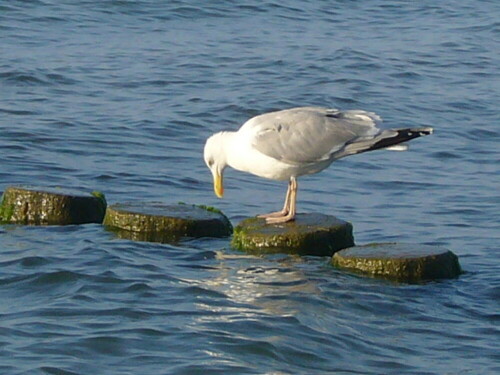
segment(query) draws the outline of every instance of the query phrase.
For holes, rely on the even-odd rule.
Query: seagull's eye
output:
[[[211,167],[213,166],[214,162],[214,160],[213,159],[209,159],[208,162],[208,166]]]

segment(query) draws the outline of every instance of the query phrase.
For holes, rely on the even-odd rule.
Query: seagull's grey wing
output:
[[[376,123],[381,119],[373,113],[362,111],[341,111],[330,109],[311,107],[302,107],[265,114],[251,119],[246,126],[254,129],[253,147],[264,154],[271,157],[290,164],[303,164],[319,162],[330,159],[336,153],[355,140],[371,139],[381,132]]]

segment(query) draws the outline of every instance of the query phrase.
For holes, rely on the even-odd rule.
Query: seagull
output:
[[[238,131],[222,131],[211,136],[207,139],[204,149],[204,159],[213,176],[214,191],[217,197],[222,198],[224,192],[223,185],[223,172],[227,166],[265,178],[274,180],[289,181],[283,210],[257,216],[265,219],[268,224],[283,223],[294,220],[296,213],[297,179],[299,176],[318,173],[329,166],[333,161],[348,156],[374,150],[381,149],[404,151],[408,146],[402,143],[421,136],[432,134],[433,129],[429,127],[390,129],[384,130],[380,128],[381,119],[376,113],[360,110],[342,110],[319,107],[297,107],[258,115],[245,122]]]

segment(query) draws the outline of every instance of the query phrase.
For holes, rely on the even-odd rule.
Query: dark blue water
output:
[[[187,240],[173,245],[121,240],[98,225],[55,227],[1,226],[0,236],[0,374],[496,374],[500,372],[500,287],[498,254],[500,239],[500,72],[500,6],[498,1],[240,1],[171,1],[21,0],[0,2],[0,191],[10,184],[30,184],[105,191],[109,203],[147,200],[217,205],[236,223],[245,217],[280,208],[286,186],[230,170],[226,175],[226,197],[220,201],[212,194],[211,177],[202,160],[203,140],[214,131],[236,128],[254,114],[306,104],[375,111],[391,126],[434,126],[436,134],[412,142],[409,153],[374,152],[344,159],[320,174],[299,180],[299,211],[331,213],[354,224],[356,243],[392,241],[442,245],[456,252],[466,273],[458,279],[418,285],[401,285],[353,276],[330,268],[327,258],[278,255],[257,257],[231,250],[226,239]]]

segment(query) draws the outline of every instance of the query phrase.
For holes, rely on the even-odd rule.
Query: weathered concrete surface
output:
[[[12,223],[30,225],[61,225],[95,223],[102,223],[107,206],[105,198],[103,194],[98,192],[88,193],[79,191],[55,188],[48,188],[11,186],[6,189],[2,196],[0,207],[0,222],[5,223]]]
[[[397,243],[377,243],[349,248],[335,253],[332,259],[332,264],[337,267],[370,276],[389,279],[400,282],[415,283],[430,280],[456,277],[462,272],[457,256],[449,250],[442,247],[425,245]]]
[[[305,255],[330,256],[337,251],[354,245],[352,230],[352,225],[333,216],[316,213],[297,214],[295,221],[279,224],[266,224],[265,220],[260,218],[252,218],[246,219],[236,225],[231,245],[237,249],[254,253],[283,253]]]
[[[176,240],[182,237],[226,237],[232,234],[232,226],[226,216],[216,209],[209,207],[184,204],[170,205],[152,202],[132,202],[134,203],[115,204],[108,207],[103,224],[123,238],[146,241],[159,242],[168,242]]]

